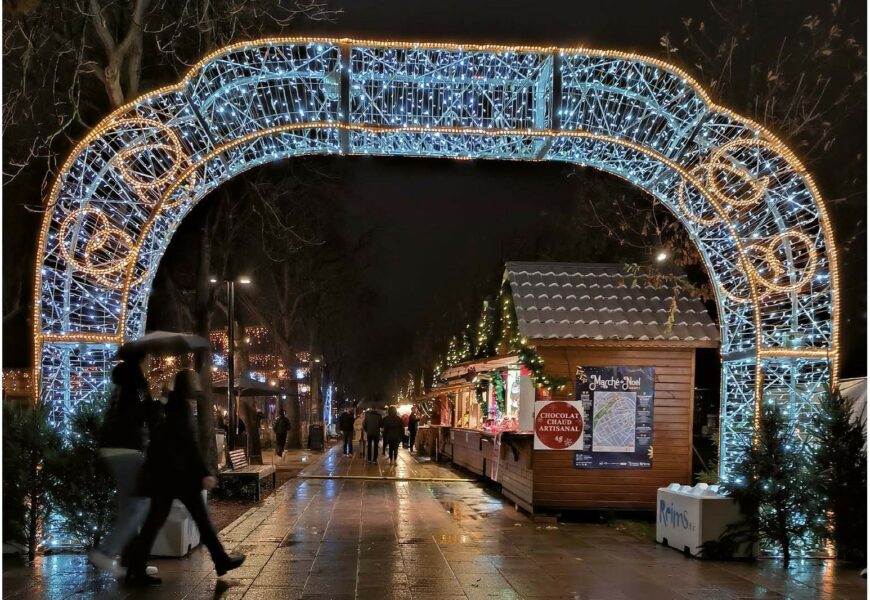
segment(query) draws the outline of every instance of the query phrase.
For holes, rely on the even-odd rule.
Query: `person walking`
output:
[[[373,463],[377,463],[379,442],[382,417],[375,409],[370,409],[366,412],[365,421],[365,431],[367,442],[367,446],[368,450],[367,457],[368,462]]]
[[[416,437],[419,424],[419,418],[417,414],[417,409],[415,406],[409,416],[408,426],[409,434],[409,451],[414,452]]]
[[[362,412],[359,412],[354,422],[354,438],[359,441],[360,454],[361,458],[365,456],[365,447],[364,424],[364,416]]]
[[[287,418],[284,410],[280,409],[277,417],[274,422],[272,427],[276,437],[276,452],[278,457],[282,457],[286,443],[290,425],[289,419]]]
[[[344,450],[344,456],[349,457],[353,455],[353,437],[355,421],[350,408],[347,408],[341,415],[338,422],[339,428],[343,436]]]
[[[402,423],[403,421],[402,443],[402,447],[407,449],[409,446],[409,437],[407,429],[409,424],[409,416],[411,416],[408,413],[401,415]]]
[[[99,456],[106,464],[113,477],[118,496],[118,512],[111,528],[98,547],[89,552],[87,560],[99,568],[113,572],[118,577],[126,574],[126,568],[116,560],[144,522],[148,513],[150,500],[137,490],[145,459],[144,452],[156,423],[159,406],[151,397],[141,364],[128,359],[121,362],[114,367],[111,376],[113,386],[104,421],[99,434]],[[147,567],[152,576],[157,573],[156,567]]]
[[[395,466],[397,459],[398,448],[401,441],[404,428],[401,417],[399,417],[395,406],[390,406],[388,410],[388,415],[383,419],[382,423],[383,435],[385,444],[388,444],[389,450],[389,462],[391,466]]]
[[[198,376],[191,370],[182,370],[176,375],[174,387],[166,405],[163,419],[149,448],[144,471],[144,486],[150,492],[151,506],[141,531],[125,552],[128,569],[125,581],[130,585],[153,585],[161,583],[160,578],[146,574],[145,562],[159,531],[169,514],[173,499],[177,498],[184,504],[198,528],[202,542],[207,547],[219,576],[242,565],[245,559],[245,555],[229,555],[223,547],[211,522],[201,493],[202,489],[211,490],[218,481],[208,470],[199,451],[194,430],[191,402],[201,390]]]

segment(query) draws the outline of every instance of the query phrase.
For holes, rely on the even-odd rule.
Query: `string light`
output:
[[[151,280],[171,236],[190,207],[211,190],[244,170],[278,159],[305,154],[357,154],[567,162],[602,169],[647,190],[681,219],[699,250],[717,294],[722,335],[722,475],[727,477],[732,452],[757,426],[761,398],[775,398],[810,409],[822,383],[835,378],[838,365],[839,273],[830,220],[815,183],[795,155],[768,130],[714,103],[693,78],[669,64],[641,55],[593,49],[306,38],[272,38],[232,45],[204,57],[177,84],[156,90],[115,110],[75,147],[51,190],[40,235],[34,305],[35,373],[42,397],[57,406],[58,419],[84,395],[104,388],[116,344],[143,333]],[[461,359],[465,345],[458,339],[446,363]],[[73,380],[89,383],[71,392]]]

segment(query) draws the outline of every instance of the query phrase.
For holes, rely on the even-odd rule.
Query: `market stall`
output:
[[[692,474],[692,428],[696,349],[718,347],[718,330],[702,301],[691,294],[691,287],[677,275],[667,276],[628,270],[622,265],[507,263],[505,277],[511,299],[503,304],[511,310],[522,349],[509,354],[460,362],[442,371],[442,396],[451,398],[449,419],[441,408],[440,427],[449,426],[450,458],[455,465],[499,483],[504,494],[525,510],[622,509],[653,509],[658,488],[674,482],[690,483]]]

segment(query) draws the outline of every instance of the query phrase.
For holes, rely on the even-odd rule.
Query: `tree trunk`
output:
[[[214,408],[213,403],[211,362],[210,357],[211,347],[197,352],[195,365],[200,377],[203,391],[197,398],[197,423],[199,448],[207,467],[213,472],[217,472],[218,461],[215,436]],[[195,308],[196,333],[209,340],[212,292],[210,278],[211,246],[208,223],[202,226],[200,234],[200,253],[198,266]]]
[[[288,394],[286,413],[290,423],[286,447],[289,448],[302,448],[301,421],[301,413],[299,397],[299,384],[294,382],[290,387]],[[287,358],[285,357],[285,364],[293,364],[286,362]]]
[[[28,559],[31,563],[35,560],[36,552],[38,523],[39,501],[40,496],[39,492],[40,480],[40,475],[38,469],[38,464],[31,460],[30,479],[31,483],[29,497],[29,508],[27,532]]]
[[[105,89],[108,97],[113,108],[117,108],[124,104],[125,99],[121,83],[121,64],[115,64],[114,60],[109,62],[108,66],[103,70],[103,80]]]
[[[253,398],[249,397],[240,397],[239,402],[240,406],[239,415],[244,422],[247,435],[247,451],[250,464],[263,464],[259,425],[259,420],[257,416],[255,402]]]
[[[33,494],[31,494],[30,503],[30,510],[27,536],[28,542],[28,558],[31,563],[35,560],[36,551],[37,529],[38,522],[37,515],[37,506],[38,502]]]

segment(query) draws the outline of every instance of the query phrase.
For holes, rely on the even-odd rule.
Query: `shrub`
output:
[[[849,560],[861,562],[866,560],[867,507],[867,464],[866,441],[862,415],[853,415],[851,403],[842,397],[838,390],[827,389],[820,401],[811,432],[817,451],[816,462],[819,466],[818,485],[824,507],[829,510],[837,556]]]
[[[783,560],[783,568],[788,568],[795,545],[810,540],[821,539],[825,523],[824,514],[818,491],[818,466],[810,444],[799,433],[793,420],[787,418],[775,403],[765,402],[760,415],[760,427],[755,437],[744,449],[744,458],[736,463],[730,478],[721,485],[739,504],[742,511],[748,518],[746,525],[749,531],[764,544],[780,549]]]
[[[71,417],[69,437],[60,456],[62,470],[52,497],[57,511],[62,518],[59,526],[66,533],[88,548],[97,545],[110,526],[115,512],[115,492],[112,479],[98,453],[98,438],[107,400],[103,399],[79,403]]]
[[[30,408],[16,409],[3,406],[4,425],[3,436],[3,519],[5,540],[24,542],[28,549],[28,557],[32,561],[35,557],[43,528],[50,515],[52,492],[56,487],[60,468],[61,435],[49,422],[49,408],[41,402]]]

